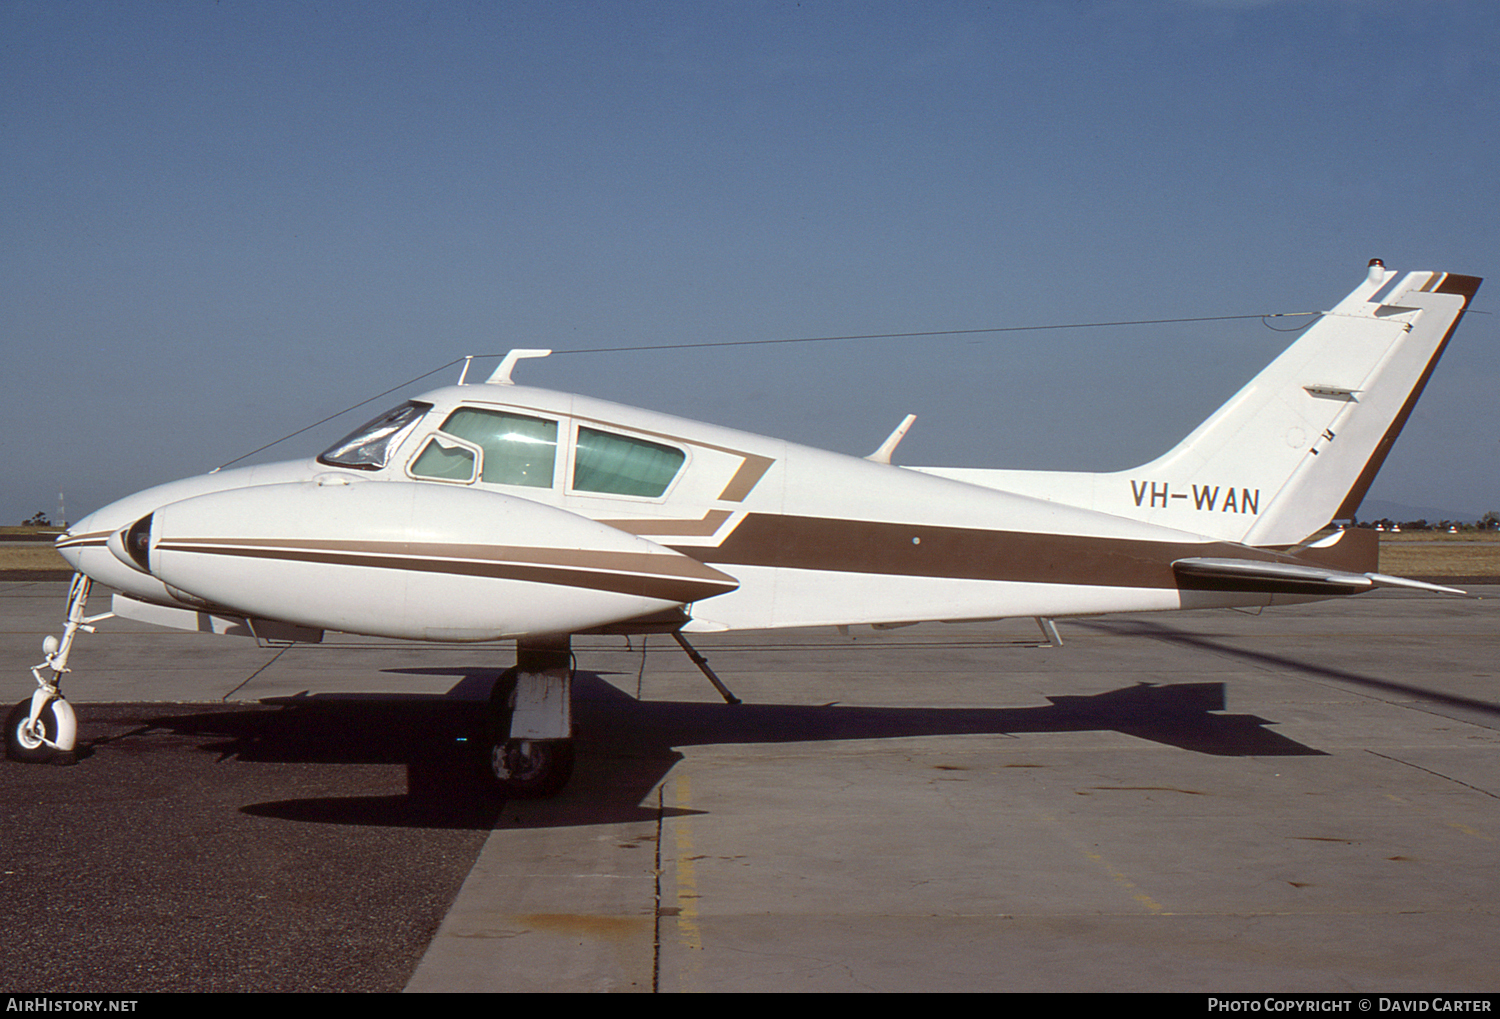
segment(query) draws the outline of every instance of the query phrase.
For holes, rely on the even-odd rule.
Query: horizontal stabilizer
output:
[[[1375,573],[1366,574],[1379,586],[1404,588],[1464,597],[1478,597],[1460,589],[1410,579]]]
[[[1322,567],[1288,563],[1226,558],[1185,558],[1172,563],[1182,588],[1192,590],[1241,591],[1292,594],[1327,595],[1356,594],[1377,587],[1397,587],[1467,597],[1467,592],[1454,588],[1375,573],[1355,573]]]
[[[1314,566],[1306,566],[1287,563],[1221,558],[1189,558],[1174,561],[1172,565],[1184,589],[1225,591],[1223,590],[1305,594],[1354,594],[1371,589],[1375,583],[1369,576]]]

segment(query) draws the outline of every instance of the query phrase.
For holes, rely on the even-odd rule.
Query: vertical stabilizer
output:
[[[1352,516],[1400,432],[1480,281],[1474,277],[1415,271],[1406,275],[1378,301],[1373,299],[1395,273],[1367,281],[1325,315],[1223,407],[1165,456],[1130,473],[1142,482],[1170,485],[1194,515],[1192,530],[1204,532],[1203,522],[1212,521],[1210,533],[1249,544],[1273,545],[1297,543],[1332,520]]]
[[[1096,474],[922,468],[928,472],[1246,544],[1287,545],[1298,543],[1334,520],[1352,517],[1398,436],[1481,280],[1475,277],[1435,272],[1411,272],[1393,283],[1397,275],[1373,261],[1367,278],[1182,442],[1156,460],[1127,471]]]

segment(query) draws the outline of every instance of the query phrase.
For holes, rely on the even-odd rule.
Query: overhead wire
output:
[[[1178,324],[1259,319],[1275,332],[1294,332],[1307,327],[1308,323],[1289,330],[1269,326],[1269,319],[1321,316],[1323,312],[1311,312],[1250,314],[1014,326],[943,330],[930,330],[877,334],[863,334],[670,344],[633,345],[552,351],[552,356],[695,349],[927,337],[938,337],[1057,330]],[[504,356],[504,352],[461,356],[309,424],[216,467],[211,473],[215,473],[394,392],[467,360]]]
[[[400,383],[357,403],[343,409],[248,452],[215,468],[209,473],[214,473],[272,447],[288,439],[304,433],[342,415],[464,361],[465,357],[458,357],[429,371]]]
[[[1036,331],[1192,323],[1215,321],[1284,318],[1321,315],[1323,312],[1301,312],[1177,318],[1035,325],[944,330],[931,330],[878,334],[865,334],[672,344],[638,345],[553,351],[553,356],[642,351],[700,349],[708,348],[904,338],[931,336],[951,336]],[[500,353],[471,355],[476,358],[504,356]]]
[[[1306,313],[1280,314],[1262,316],[1262,323],[1266,328],[1278,333],[1294,333],[1305,329],[1313,323],[1306,322],[1288,329],[1280,329],[1270,324],[1269,319],[1273,318],[1290,317],[1295,317],[1298,315],[1321,315],[1321,312],[1315,313],[1310,312]]]

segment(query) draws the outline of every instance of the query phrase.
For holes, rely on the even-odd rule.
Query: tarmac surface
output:
[[[1495,992],[1500,938],[1500,585],[1479,601],[1385,593],[1248,614],[1223,611],[1060,620],[1063,647],[1044,647],[1032,621],[705,636],[694,643],[745,704],[726,706],[670,638],[578,638],[574,700],[579,759],[573,783],[555,800],[501,803],[473,795],[468,736],[493,678],[514,659],[510,646],[414,645],[352,637],[284,648],[109,619],[76,643],[65,689],[80,714],[80,761],[70,768],[0,762],[0,903],[8,932],[0,951],[0,985],[15,993],[271,990],[552,991],[978,990]],[[43,635],[60,631],[66,584],[0,581],[0,659],[10,663],[13,702],[28,694]]]

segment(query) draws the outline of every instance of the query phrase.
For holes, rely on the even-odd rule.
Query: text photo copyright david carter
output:
[[[1252,995],[1208,996],[1207,1011],[1214,1013],[1366,1013],[1378,1014],[1413,1013],[1492,1013],[1493,996],[1484,995],[1428,995],[1356,995],[1352,996],[1314,995]]]

